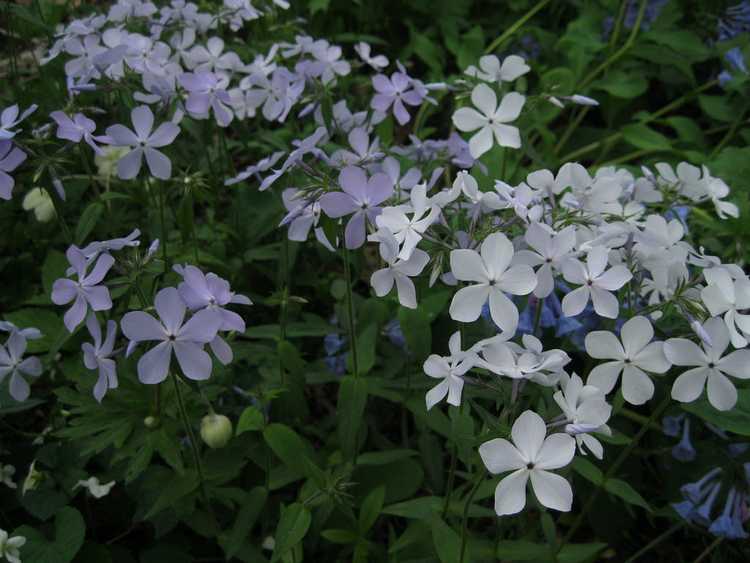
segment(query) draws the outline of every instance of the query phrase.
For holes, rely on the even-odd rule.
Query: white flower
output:
[[[708,285],[701,290],[701,298],[712,317],[722,315],[730,334],[732,345],[736,348],[744,348],[749,344],[746,335],[750,335],[750,315],[740,314],[738,310],[750,309],[750,280],[744,274],[734,281],[728,270],[721,268],[710,268],[703,271]],[[738,328],[745,335],[739,333]]]
[[[625,265],[616,265],[605,272],[608,261],[608,249],[601,246],[595,246],[588,253],[585,265],[577,259],[569,259],[562,264],[562,270],[565,280],[571,283],[580,285],[580,287],[566,294],[562,301],[563,314],[568,317],[576,316],[584,310],[590,298],[596,312],[600,316],[613,319],[617,318],[619,311],[619,305],[617,299],[611,292],[619,289],[632,278],[632,274]]]
[[[526,264],[533,267],[540,266],[536,271],[538,283],[533,293],[541,299],[551,294],[554,289],[554,271],[558,269],[565,260],[569,258],[576,242],[576,231],[574,226],[570,225],[557,233],[545,224],[534,222],[529,225],[524,236],[526,242],[532,250],[522,250],[516,253],[514,261],[518,263]]]
[[[4,557],[9,563],[21,563],[20,554],[20,548],[26,544],[26,538],[21,536],[9,537],[9,534],[4,530],[0,529],[0,559]]]
[[[408,260],[398,259],[399,247],[398,242],[392,233],[386,229],[381,229],[377,232],[369,236],[367,240],[380,243],[380,255],[387,264],[387,267],[376,271],[372,274],[370,282],[377,296],[382,297],[388,294],[392,289],[395,282],[400,304],[405,307],[415,309],[417,305],[416,294],[414,284],[410,278],[419,275],[427,264],[430,258],[427,253],[419,249],[414,249]]]
[[[11,465],[0,465],[0,483],[1,483],[12,489],[17,489],[17,484],[13,480],[13,476],[17,470]]]
[[[469,249],[453,250],[450,255],[451,271],[457,280],[477,282],[459,290],[454,296],[450,306],[450,314],[453,319],[463,322],[473,322],[479,318],[483,306],[489,298],[490,313],[493,320],[503,331],[513,334],[517,328],[519,315],[516,306],[505,294],[526,295],[535,289],[537,281],[532,268],[526,265],[518,265],[510,266],[514,253],[513,245],[503,233],[492,233],[482,243],[479,253]]]
[[[365,42],[361,41],[354,46],[355,51],[359,56],[363,62],[371,66],[374,70],[378,71],[388,66],[389,62],[387,58],[383,55],[371,56],[371,46]]]
[[[613,333],[606,331],[593,331],[586,335],[585,342],[586,351],[592,358],[613,360],[596,366],[588,376],[587,383],[596,387],[606,394],[612,391],[621,373],[622,375],[622,392],[626,401],[635,405],[643,404],[653,396],[654,384],[645,372],[662,374],[669,370],[670,364],[664,353],[664,344],[660,342],[651,342],[654,334],[652,325],[646,317],[636,315],[623,324],[621,331],[622,344]]]
[[[429,200],[426,196],[426,184],[421,184],[414,187],[411,191],[411,206],[386,207],[376,219],[376,225],[380,228],[386,228],[392,232],[399,244],[403,245],[397,257],[403,260],[408,260],[417,245],[422,239],[422,235],[438,217],[440,211],[438,207],[430,204]],[[413,213],[411,219],[407,216],[409,212]]]
[[[707,388],[708,402],[722,412],[730,409],[737,403],[737,390],[727,375],[741,379],[750,379],[750,349],[737,350],[727,355],[723,355],[729,344],[729,331],[722,319],[715,317],[707,320],[703,325],[703,329],[710,339],[710,345],[704,341],[700,347],[692,341],[682,338],[670,338],[664,345],[665,356],[676,366],[697,366],[684,372],[674,381],[671,392],[672,398],[682,402],[693,402],[702,394],[704,387]]]
[[[584,446],[598,459],[603,459],[603,447],[599,441],[589,433],[596,432],[611,436],[611,431],[606,423],[612,413],[612,407],[606,401],[604,393],[598,388],[592,385],[584,385],[581,379],[576,373],[569,377],[563,375],[560,391],[555,392],[553,398],[560,407],[567,423],[565,429],[568,434],[574,436],[580,452],[585,455]]]
[[[466,107],[458,109],[453,115],[453,123],[461,131],[469,132],[480,129],[469,141],[470,154],[473,158],[477,159],[493,147],[493,135],[500,146],[512,148],[520,148],[521,144],[520,134],[518,128],[506,124],[518,118],[525,102],[525,97],[517,92],[511,92],[505,95],[498,108],[496,93],[486,84],[479,84],[472,91],[471,98],[472,102],[480,111]]]
[[[500,481],[495,491],[495,511],[499,516],[519,513],[526,505],[526,485],[529,479],[537,499],[545,507],[565,512],[571,509],[573,497],[572,488],[566,479],[549,471],[549,470],[562,468],[570,463],[575,454],[576,442],[571,436],[561,433],[556,433],[546,437],[546,427],[542,417],[528,409],[514,422],[511,433],[513,443],[503,439],[494,439],[480,445],[479,452],[486,467],[492,474],[514,471]]]
[[[92,476],[85,480],[80,480],[74,487],[74,489],[80,487],[86,489],[93,496],[98,499],[102,498],[108,495],[116,483],[115,480],[105,484],[101,484],[98,478]]]
[[[511,82],[530,71],[530,67],[526,64],[524,59],[517,55],[511,55],[505,58],[501,64],[497,56],[493,55],[485,55],[479,58],[479,69],[471,65],[466,69],[465,74],[489,82]]]
[[[459,407],[461,403],[461,396],[464,383],[462,376],[474,366],[478,358],[475,353],[470,350],[466,351],[461,351],[461,338],[460,331],[456,331],[451,337],[449,341],[450,356],[442,357],[432,353],[424,362],[423,369],[427,376],[443,380],[426,393],[426,406],[428,410],[447,396],[447,403]]]
[[[532,335],[523,335],[522,340],[524,347],[512,342],[507,342],[502,339],[505,333],[500,338],[494,337],[480,343],[483,358],[477,362],[477,366],[485,368],[497,374],[514,379],[530,379],[541,385],[549,385],[555,383],[564,365],[570,362],[569,356],[561,350],[549,350],[544,353],[541,341]],[[553,375],[552,382],[550,378],[550,371]]]
[[[25,196],[22,202],[22,206],[24,210],[33,212],[37,221],[42,222],[48,222],[55,217],[55,211],[53,202],[49,194],[45,189],[36,187],[30,190]]]
[[[471,208],[470,215],[474,221],[481,214],[507,207],[500,199],[498,192],[485,192],[480,190],[476,179],[466,171],[459,171],[453,185],[459,186],[463,194],[471,203]]]

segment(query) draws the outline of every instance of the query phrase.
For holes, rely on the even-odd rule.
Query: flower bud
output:
[[[145,427],[149,429],[153,429],[158,427],[159,425],[159,418],[154,416],[149,415],[144,418],[143,422]]]
[[[223,448],[229,441],[233,434],[233,429],[231,421],[226,416],[212,413],[202,418],[200,433],[202,440],[211,448]]]

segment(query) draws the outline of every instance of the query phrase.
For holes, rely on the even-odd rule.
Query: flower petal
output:
[[[166,336],[163,326],[151,315],[142,311],[134,311],[125,314],[121,321],[121,328],[124,335],[130,340],[137,342],[155,340],[164,340]]]
[[[654,332],[650,321],[645,316],[635,316],[624,323],[621,329],[621,338],[624,349],[627,356],[632,359],[652,340]]]
[[[208,353],[203,350],[201,346],[192,342],[180,341],[174,343],[174,351],[180,366],[185,376],[190,379],[199,381],[208,379],[211,375],[212,363],[211,359]]]
[[[490,473],[497,474],[526,467],[527,462],[522,457],[517,448],[506,439],[496,438],[483,443],[479,448],[479,454],[485,466]]]
[[[479,318],[483,306],[487,301],[490,291],[490,286],[483,284],[479,284],[465,287],[459,290],[453,297],[449,310],[451,318],[463,322],[473,322]]]
[[[726,411],[732,409],[735,405],[737,401],[737,391],[730,379],[717,370],[713,370],[708,378],[707,389],[708,400],[710,404],[720,411]]]
[[[606,331],[592,331],[586,335],[584,340],[586,351],[591,358],[602,359],[624,360],[626,356],[623,348],[620,342],[613,333]]]
[[[635,405],[641,405],[653,397],[654,391],[654,385],[652,381],[644,371],[637,367],[632,365],[625,365],[622,377],[622,388],[623,396],[628,403]]]
[[[694,401],[701,395],[706,384],[706,380],[709,374],[709,369],[702,367],[697,367],[683,373],[674,381],[671,392],[672,399],[682,402],[690,402]]]
[[[544,441],[536,459],[534,466],[539,469],[545,470],[550,469],[556,469],[567,466],[571,461],[575,454],[575,439],[567,434],[561,433],[555,433],[547,437]]]
[[[511,434],[513,442],[523,458],[528,462],[535,462],[546,436],[546,426],[543,419],[535,412],[531,410],[526,410],[517,418],[512,427]]]
[[[528,469],[522,468],[502,479],[496,488],[495,493],[495,511],[498,516],[514,514],[518,513],[525,507],[526,501],[526,485],[528,481],[529,473]]]
[[[451,271],[457,280],[463,281],[489,282],[490,276],[484,262],[480,256],[476,251],[467,249],[459,249],[451,251],[450,258]]]
[[[548,508],[564,512],[570,511],[572,506],[573,496],[572,488],[567,480],[561,476],[544,470],[533,470],[531,473],[531,479],[532,487],[537,498],[542,505]]]
[[[587,378],[587,385],[592,385],[606,394],[612,391],[623,368],[623,363],[619,360],[602,364],[592,369]]]
[[[160,343],[143,355],[138,362],[138,377],[141,382],[145,384],[156,384],[160,383],[166,379],[169,369],[172,352],[172,345],[168,340]]]
[[[563,314],[567,317],[571,317],[576,316],[584,310],[589,300],[590,295],[589,286],[584,285],[568,293],[563,297],[562,304],[562,308]]]

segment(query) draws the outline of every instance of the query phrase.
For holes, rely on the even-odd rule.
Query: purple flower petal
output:
[[[177,340],[183,342],[197,342],[203,344],[210,342],[216,335],[222,323],[222,318],[216,311],[208,309],[204,309],[199,311],[182,327],[177,335]]]
[[[72,280],[66,278],[62,278],[55,281],[53,285],[51,297],[52,302],[57,305],[65,305],[74,299],[77,294],[77,284]]]
[[[140,146],[135,148],[119,160],[117,165],[118,177],[125,180],[134,178],[139,174],[142,162],[143,150]]]
[[[347,224],[345,231],[345,239],[347,248],[352,249],[358,248],[364,244],[366,237],[365,212],[359,211],[353,215]]]
[[[226,342],[224,339],[217,335],[210,343],[211,350],[222,365],[227,365],[232,362],[233,356],[232,349]]]
[[[210,356],[198,345],[191,342],[174,342],[174,348],[175,354],[182,370],[184,375],[190,379],[195,380],[205,380],[209,378],[211,373],[212,363]]]
[[[144,149],[146,159],[150,172],[154,177],[165,180],[170,178],[171,174],[171,161],[161,152],[155,149],[148,147]]]
[[[111,297],[108,289],[104,286],[96,286],[94,287],[88,287],[83,289],[82,292],[94,311],[102,311],[112,309],[112,304]]]
[[[176,137],[180,132],[180,128],[175,124],[171,122],[164,122],[152,133],[148,140],[148,146],[157,148],[169,145],[173,142]]]
[[[131,111],[131,118],[136,134],[140,140],[145,141],[148,139],[153,127],[154,116],[151,110],[148,106],[143,105],[135,108]]]
[[[121,124],[116,124],[108,127],[106,130],[106,134],[114,145],[119,146],[136,146],[139,144],[139,140],[133,131]]]
[[[371,205],[378,205],[393,195],[393,184],[390,178],[385,173],[377,173],[371,177],[368,183],[368,198]]]
[[[165,340],[167,336],[162,325],[151,315],[142,311],[133,311],[124,315],[120,323],[123,334],[130,340],[134,342],[157,340]]]
[[[352,213],[360,209],[360,205],[358,205],[350,195],[342,192],[330,192],[323,195],[319,201],[321,208],[330,218],[338,218]]]
[[[30,388],[28,384],[22,376],[18,372],[14,372],[10,380],[10,395],[17,401],[21,402],[27,400],[30,394]]]
[[[155,384],[160,383],[166,379],[169,369],[172,352],[172,342],[166,341],[159,344],[144,354],[140,359],[137,367],[139,380],[145,384]]]
[[[157,294],[154,301],[155,308],[158,314],[161,319],[168,334],[176,336],[181,331],[181,327],[184,319],[186,308],[185,304],[182,300],[177,289],[171,287],[160,290]]]
[[[86,300],[82,294],[78,294],[72,307],[64,314],[64,323],[69,332],[73,333],[78,325],[82,322],[86,314],[87,309]]]
[[[90,286],[97,285],[102,281],[109,270],[115,262],[114,258],[108,254],[102,254],[100,256],[91,272],[85,277],[85,285]]]

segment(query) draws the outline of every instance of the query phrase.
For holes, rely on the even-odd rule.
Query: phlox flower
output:
[[[427,253],[416,248],[407,260],[399,259],[399,245],[393,233],[386,229],[381,229],[368,237],[369,241],[380,243],[380,254],[387,266],[374,272],[370,278],[370,282],[377,296],[382,297],[389,293],[396,284],[399,302],[402,306],[413,309],[417,307],[416,293],[414,285],[410,278],[419,275],[427,264],[430,258]]]
[[[405,105],[416,106],[422,104],[423,98],[415,88],[407,75],[401,72],[394,72],[390,78],[383,74],[379,74],[372,77],[372,83],[376,93],[373,97],[370,106],[375,110],[385,113],[391,108],[398,123],[404,125],[409,122],[411,117]]]
[[[337,218],[352,214],[345,229],[345,243],[348,248],[353,249],[358,248],[364,244],[366,237],[366,223],[374,224],[376,218],[382,211],[380,204],[389,198],[393,192],[393,186],[388,176],[382,173],[373,174],[368,180],[366,172],[361,168],[353,166],[347,166],[339,173],[339,184],[343,191],[327,192],[319,199],[321,208],[329,217]]]
[[[228,126],[234,116],[230,108],[232,101],[226,89],[229,79],[209,71],[197,71],[193,73],[182,73],[178,79],[180,84],[188,93],[185,107],[192,116],[199,119],[206,119],[209,115],[209,111],[213,111],[214,118],[219,126],[224,127]]]
[[[592,385],[584,385],[581,379],[576,373],[569,377],[565,374],[561,381],[561,390],[555,392],[553,398],[563,412],[566,432],[575,438],[579,451],[585,455],[584,445],[598,460],[603,458],[603,446],[591,433],[599,433],[611,436],[611,431],[606,424],[612,412],[612,406],[607,403],[604,393],[598,388]]]
[[[117,323],[112,320],[107,321],[106,328],[106,335],[103,341],[100,325],[94,314],[90,312],[86,321],[86,326],[93,340],[93,344],[88,342],[82,344],[84,366],[91,370],[98,370],[98,379],[93,390],[94,397],[100,403],[108,390],[118,388],[116,362],[111,358],[117,333]]]
[[[454,296],[450,306],[451,318],[463,322],[473,322],[479,318],[483,306],[489,299],[490,313],[493,320],[502,330],[511,334],[515,333],[518,323],[519,313],[514,303],[505,294],[526,295],[532,292],[537,283],[536,277],[531,267],[526,265],[511,265],[514,253],[513,245],[503,233],[493,233],[482,242],[479,253],[469,249],[453,250],[450,255],[451,271],[458,281],[476,282],[459,290]]]
[[[53,219],[55,214],[54,204],[48,192],[42,188],[33,188],[27,192],[22,201],[22,208],[27,211],[32,211],[37,221],[42,222],[47,222]]]
[[[412,188],[410,195],[410,204],[393,207],[386,207],[376,219],[377,227],[387,229],[393,233],[398,243],[402,246],[398,256],[402,260],[408,260],[423,237],[424,232],[439,218],[439,208],[433,204],[426,195],[427,186],[423,183]],[[411,218],[406,214],[411,212]]]
[[[499,437],[484,443],[478,449],[483,462],[492,475],[513,471],[500,481],[495,491],[495,511],[498,516],[515,514],[524,509],[526,502],[526,486],[529,480],[536,497],[544,507],[566,512],[571,510],[573,495],[571,486],[565,478],[549,471],[567,466],[575,456],[576,442],[570,435],[557,433],[546,436],[547,430],[544,420],[536,413],[527,409],[515,421],[511,430],[512,443]]]
[[[302,242],[307,240],[311,228],[313,229],[316,239],[331,252],[335,250],[328,239],[322,227],[318,226],[322,210],[319,201],[311,201],[305,198],[303,192],[295,188],[287,188],[282,193],[282,198],[284,205],[288,212],[279,224],[279,227],[288,225],[288,236],[289,240]]]
[[[365,42],[361,41],[354,46],[354,49],[363,62],[367,64],[375,70],[378,71],[388,66],[389,63],[388,58],[383,55],[379,55],[371,56],[371,46]]]
[[[0,529],[0,557],[4,557],[9,563],[21,563],[20,554],[20,550],[26,543],[26,538],[22,536],[18,536],[10,537],[8,533],[4,530]]]
[[[108,495],[113,487],[115,486],[116,482],[112,481],[103,485],[97,477],[92,476],[85,480],[78,481],[74,487],[74,489],[81,488],[86,489],[95,499],[100,499]]]
[[[30,115],[35,112],[38,107],[35,103],[22,112],[20,112],[18,104],[15,104],[3,109],[0,113],[0,141],[12,139],[18,132],[18,130],[12,130],[16,127]]]
[[[617,265],[605,271],[608,264],[608,248],[601,246],[594,246],[588,253],[585,264],[574,258],[567,259],[562,265],[562,272],[566,281],[581,286],[564,296],[562,303],[563,312],[567,316],[575,316],[581,313],[585,308],[590,299],[598,316],[614,319],[618,317],[619,307],[617,299],[611,292],[620,289],[632,278],[632,274],[625,265]]]
[[[529,72],[530,68],[525,62],[523,58],[517,55],[511,55],[505,58],[501,63],[497,56],[491,54],[480,57],[479,62],[479,69],[472,65],[465,70],[465,74],[489,82],[512,82],[521,76]]]
[[[448,404],[455,406],[460,406],[464,381],[462,376],[474,366],[478,358],[472,350],[461,351],[461,336],[460,331],[456,331],[449,339],[449,349],[450,355],[442,357],[436,354],[432,354],[424,361],[423,368],[426,375],[433,378],[443,380],[427,392],[425,399],[428,411],[436,404],[447,397]]]
[[[520,114],[525,102],[525,97],[517,92],[511,92],[505,95],[498,106],[496,93],[487,84],[479,84],[472,90],[471,101],[477,109],[465,107],[457,109],[452,118],[454,124],[460,131],[469,132],[479,130],[469,141],[470,154],[476,160],[493,147],[493,136],[499,146],[513,148],[520,148],[521,144],[520,134],[518,128],[507,124],[516,120]]]
[[[0,199],[11,200],[12,192],[16,180],[8,173],[12,172],[26,160],[27,154],[19,148],[15,146],[10,140],[0,139]]]
[[[4,346],[0,346],[0,383],[10,374],[9,389],[11,397],[20,402],[25,401],[30,396],[30,387],[24,376],[37,377],[42,374],[42,364],[38,357],[23,358],[27,345],[27,339],[18,331],[12,331]]]
[[[750,378],[750,350],[746,349],[736,350],[726,355],[724,354],[730,342],[729,331],[721,318],[714,317],[707,320],[702,326],[710,340],[710,345],[703,340],[700,347],[692,341],[682,338],[671,338],[664,343],[664,352],[668,360],[676,366],[696,366],[680,374],[673,384],[671,394],[674,399],[681,402],[691,402],[696,400],[706,387],[709,403],[717,409],[723,411],[731,409],[737,402],[737,391],[728,376],[744,379]]]
[[[521,250],[514,255],[514,262],[528,265],[534,267],[538,267],[536,274],[538,282],[533,292],[536,297],[544,298],[551,294],[554,289],[554,273],[561,267],[562,263],[570,257],[576,242],[576,232],[575,227],[571,225],[558,232],[556,232],[546,225],[538,222],[531,222],[524,235],[524,239],[531,250]]]
[[[654,395],[654,385],[647,373],[664,374],[670,367],[670,363],[664,353],[664,343],[652,340],[654,333],[651,323],[646,317],[636,316],[625,322],[621,329],[621,343],[613,333],[606,331],[594,331],[587,334],[585,338],[586,351],[592,358],[612,360],[596,366],[588,376],[587,383],[596,387],[606,394],[612,391],[618,378],[622,373],[622,392],[626,401],[635,405],[643,404]]]
[[[736,348],[745,348],[748,344],[747,337],[750,333],[750,314],[740,314],[740,310],[750,309],[750,280],[745,274],[733,280],[728,270],[721,268],[709,268],[703,272],[708,283],[701,291],[701,299],[712,316],[722,315],[730,334],[732,345]]]
[[[96,123],[81,113],[76,113],[72,118],[61,111],[54,111],[50,115],[58,125],[57,134],[57,138],[68,140],[75,143],[79,143],[83,140],[99,155],[103,154],[102,150],[96,143],[96,141],[105,143],[110,140],[105,137],[97,137],[92,134],[96,128]]]
[[[107,273],[114,263],[114,258],[108,254],[101,254],[89,273],[89,266],[94,262],[87,260],[81,249],[71,245],[66,252],[66,256],[73,270],[77,277],[77,281],[66,278],[61,278],[55,281],[52,288],[51,301],[57,305],[64,305],[74,300],[73,306],[64,314],[64,324],[71,334],[83,320],[89,307],[94,311],[109,310],[112,306],[109,290],[106,286],[100,285]]]
[[[154,115],[148,106],[143,105],[135,107],[131,112],[131,119],[134,127],[134,131],[120,124],[112,125],[106,129],[106,135],[112,140],[112,144],[116,146],[130,147],[130,151],[118,161],[117,167],[118,175],[121,179],[131,179],[136,177],[140,171],[144,154],[150,172],[154,177],[165,180],[170,178],[172,166],[170,159],[157,149],[171,144],[180,132],[179,127],[173,123],[168,121],[161,124],[154,130]]]
[[[120,324],[124,335],[133,342],[154,341],[160,342],[140,358],[137,365],[139,380],[144,384],[158,384],[165,380],[169,371],[173,352],[185,376],[196,381],[209,379],[211,372],[212,364],[210,356],[203,350],[203,346],[213,340],[222,325],[222,316],[215,311],[208,309],[199,310],[185,323],[186,306],[177,289],[172,287],[161,289],[156,295],[154,305],[160,320],[142,311],[133,311],[124,315]]]

